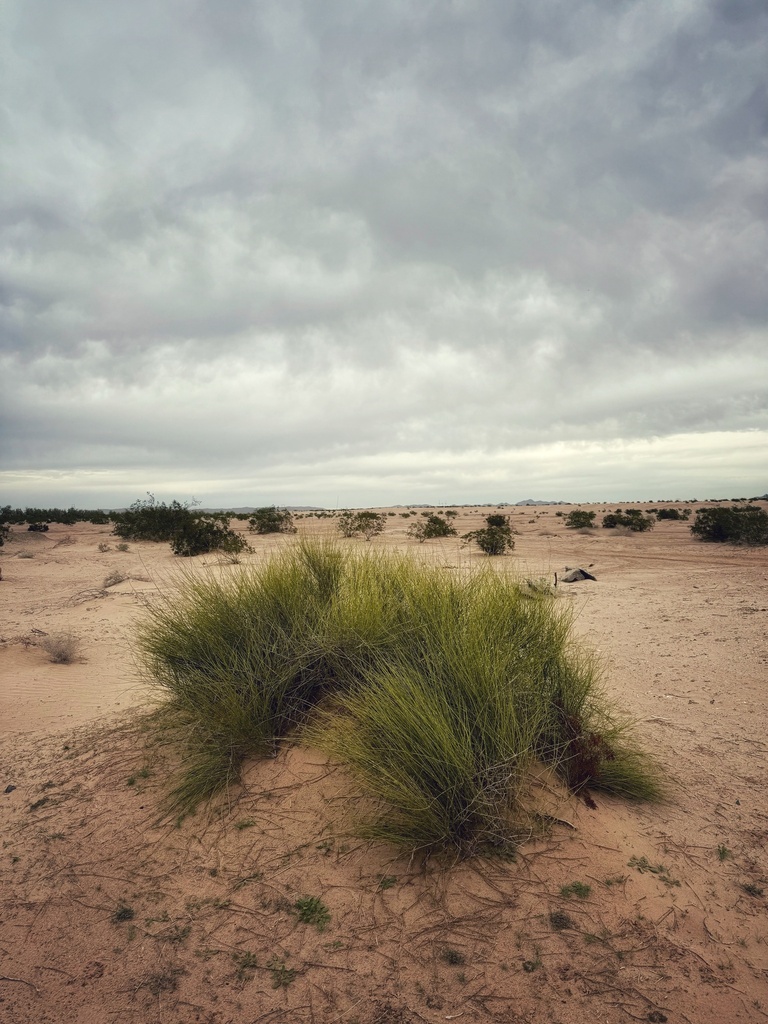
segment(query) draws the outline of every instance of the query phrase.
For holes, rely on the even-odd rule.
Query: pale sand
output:
[[[576,628],[607,659],[606,687],[638,720],[640,734],[658,753],[676,787],[669,805],[639,807],[598,796],[596,811],[575,800],[557,812],[577,827],[556,826],[548,840],[528,843],[516,863],[418,864],[382,848],[363,847],[334,833],[346,789],[343,775],[310,750],[286,749],[276,760],[251,765],[224,812],[190,818],[179,827],[158,820],[158,806],[175,758],[174,748],[153,742],[132,716],[149,700],[130,653],[131,624],[178,563],[165,545],[137,544],[118,554],[109,527],[55,526],[44,536],[19,530],[0,552],[1,909],[0,917],[0,1020],[4,1022],[179,1022],[330,1022],[400,1024],[425,1021],[498,1022],[750,1022],[768,1018],[768,806],[765,795],[768,655],[768,552],[695,543],[685,523],[661,522],[650,535],[574,534],[550,508],[508,510],[519,533],[515,553],[494,564],[534,577],[571,565],[591,566],[597,581],[558,588],[577,611]],[[452,541],[415,544],[404,537],[408,522],[396,514],[375,545],[404,547],[448,565],[481,559]],[[54,666],[38,646],[35,632],[73,632],[82,639],[82,660]],[[323,933],[298,922],[289,907],[302,895],[321,896],[332,919]],[[291,539],[268,537],[253,539],[257,551],[243,562],[264,557]],[[560,889],[576,880],[592,886],[587,899],[561,897]],[[332,535],[333,521],[302,519],[299,531]],[[460,533],[478,526],[490,508],[459,516]],[[298,972],[290,985],[273,989],[279,963]],[[558,932],[548,916],[561,909],[575,926]],[[628,862],[642,857],[665,873],[640,872]],[[115,569],[131,578],[105,590],[104,578]],[[135,912],[119,924],[112,917],[123,903]],[[464,964],[446,963],[446,947],[459,952]],[[184,565],[214,564],[211,556]]]

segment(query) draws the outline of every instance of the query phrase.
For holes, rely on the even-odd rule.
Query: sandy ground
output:
[[[132,663],[131,628],[153,596],[168,589],[176,560],[165,545],[135,544],[118,553],[108,527],[54,525],[44,536],[18,529],[0,553],[0,879],[0,1021],[43,1024],[121,1022],[297,1022],[377,1024],[468,1022],[750,1022],[768,1019],[768,804],[765,797],[768,709],[768,552],[700,544],[683,523],[660,522],[650,534],[573,533],[551,507],[509,510],[518,533],[515,554],[495,561],[499,569],[535,577],[573,566],[589,567],[598,580],[557,588],[576,613],[576,629],[606,660],[606,688],[631,712],[674,783],[673,798],[664,806],[634,806],[599,796],[595,810],[574,799],[556,811],[564,822],[522,848],[516,860],[449,865],[411,861],[386,848],[359,845],[340,826],[348,792],[342,772],[311,750],[286,749],[274,760],[252,764],[225,806],[177,823],[159,818],[159,805],[178,757],[174,745],[145,725],[152,694]],[[454,541],[414,543],[398,510],[375,545],[404,547],[448,566],[480,559]],[[39,642],[62,631],[80,638],[80,657],[72,664],[51,664]],[[299,920],[293,904],[304,896],[320,899],[331,917],[322,929]],[[490,509],[460,510],[459,532],[477,527]],[[256,537],[253,562],[291,540]],[[331,533],[332,521],[300,518],[300,532]],[[582,895],[561,890],[582,882]],[[210,555],[191,564],[216,564]]]

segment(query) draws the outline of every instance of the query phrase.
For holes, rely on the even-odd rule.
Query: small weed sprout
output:
[[[79,638],[69,632],[60,634],[53,634],[43,638],[38,644],[48,655],[51,662],[57,664],[70,664],[77,658],[80,642]]]
[[[256,955],[249,951],[243,951],[232,954],[236,967],[236,975],[239,981],[243,982],[252,979],[254,971],[258,968],[258,963]]]
[[[300,922],[313,925],[321,932],[324,931],[331,918],[330,912],[328,908],[319,897],[311,897],[307,896],[299,899],[293,904],[293,908],[296,912]]]
[[[728,847],[723,844],[719,844],[717,848],[717,854],[719,861],[723,862],[724,861],[732,858],[732,851]]]
[[[110,920],[115,924],[133,920],[135,916],[135,912],[133,908],[123,903],[121,903],[112,915]]]
[[[129,545],[125,542],[121,542],[116,545],[116,550],[122,553],[129,552]]]
[[[743,883],[741,886],[744,892],[756,898],[762,898],[764,895],[764,889],[756,884],[754,883]]]
[[[555,931],[559,931],[571,929],[575,929],[576,925],[572,918],[565,912],[561,910],[555,910],[549,914],[549,920],[550,924]]]
[[[275,989],[286,988],[295,980],[297,973],[296,969],[287,967],[285,961],[273,959],[267,965],[272,977],[272,987]]]
[[[591,886],[579,881],[575,881],[561,888],[560,895],[564,898],[569,898],[574,895],[580,899],[585,899],[591,894]]]
[[[111,548],[109,544],[105,542],[100,542],[98,545],[98,549],[100,553],[105,553],[111,550]]]
[[[466,965],[466,957],[459,951],[450,947],[445,947],[440,954],[442,960],[446,963],[452,966]]]

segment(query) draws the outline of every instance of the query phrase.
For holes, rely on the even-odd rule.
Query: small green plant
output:
[[[572,918],[564,911],[560,910],[556,910],[549,913],[549,921],[552,928],[557,931],[572,929],[576,929],[576,924]]]
[[[749,883],[742,883],[741,887],[745,893],[757,898],[762,898],[764,895],[764,889],[756,884],[751,882]]]
[[[723,862],[724,861],[732,858],[732,851],[728,847],[723,844],[719,844],[717,848],[717,854],[719,861]]]
[[[256,955],[249,951],[240,951],[233,954],[233,959],[236,966],[236,976],[239,982],[244,982],[252,979],[255,971],[258,967],[258,961]]]
[[[272,977],[272,985],[273,989],[286,988],[295,980],[297,974],[297,970],[293,968],[288,968],[283,960],[272,959],[267,965]]]
[[[241,819],[235,823],[235,828],[240,831],[254,827],[257,824],[253,818],[245,818]]]
[[[450,947],[445,947],[440,954],[441,959],[447,964],[454,966],[462,965],[466,964],[466,957],[459,951]]]
[[[560,893],[562,897],[567,898],[575,896],[581,899],[585,899],[591,894],[591,886],[579,881],[575,881],[561,888]]]
[[[394,876],[389,876],[379,875],[379,879],[377,887],[377,891],[384,891],[394,886],[397,882],[397,878]]]
[[[319,897],[314,897],[306,896],[299,899],[294,902],[293,907],[298,916],[298,920],[302,923],[314,925],[318,931],[324,931],[331,919],[331,915],[329,909],[322,901]]]
[[[570,529],[576,529],[589,528],[593,527],[596,516],[596,512],[579,509],[570,511],[565,519],[565,526]]]
[[[297,533],[293,521],[293,514],[287,509],[280,509],[273,506],[260,508],[254,511],[248,521],[250,531],[263,535],[273,533]]]
[[[129,552],[129,545],[125,542],[121,542],[116,545],[116,550],[122,553]]]
[[[98,549],[100,553],[105,553],[111,550],[110,545],[104,542],[100,542],[98,545]]]
[[[121,903],[114,912],[111,917],[111,921],[114,923],[120,923],[133,920],[135,916],[135,912],[133,908],[123,903]]]
[[[661,863],[654,865],[643,855],[639,858],[633,855],[628,862],[628,866],[634,868],[641,873],[651,873],[657,876],[663,883],[669,887],[681,886],[679,880],[675,879],[671,876],[667,867]]]

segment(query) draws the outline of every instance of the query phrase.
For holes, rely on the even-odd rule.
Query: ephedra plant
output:
[[[657,798],[661,790],[654,764],[637,746],[622,715],[610,706],[599,685],[599,665],[572,638],[570,615],[554,597],[536,594],[487,566],[459,576],[405,555],[300,542],[261,565],[227,576],[182,574],[175,595],[154,606],[139,629],[139,650],[175,721],[186,726],[190,744],[187,770],[172,796],[177,808],[188,809],[237,778],[243,758],[272,753],[280,742],[305,740],[345,765],[354,784],[368,797],[369,815],[356,826],[359,834],[414,849],[449,849],[464,854],[510,844],[531,821],[526,799],[531,773],[547,765],[571,790],[600,789],[634,798]]]

